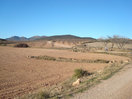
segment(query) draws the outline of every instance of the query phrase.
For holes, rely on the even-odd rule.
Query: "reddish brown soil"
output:
[[[0,47],[0,99],[12,98],[18,96],[22,95],[29,92],[36,90],[40,88],[50,86],[61,82],[67,79],[73,75],[73,71],[77,68],[82,68],[91,71],[96,71],[100,69],[103,69],[108,64],[94,63],[77,63],[63,62],[49,61],[43,60],[39,60],[27,58],[27,56],[34,55],[32,56],[45,55],[59,57],[73,58],[84,59],[98,59],[117,60],[127,60],[127,58],[123,57],[115,56],[111,55],[107,55],[90,53],[78,53],[62,50],[45,49],[21,48],[4,47]]]

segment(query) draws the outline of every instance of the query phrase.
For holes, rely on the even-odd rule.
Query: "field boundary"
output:
[[[69,58],[61,57],[54,57],[45,55],[43,56],[28,56],[29,58],[33,58],[43,60],[55,61],[62,62],[71,62],[84,63],[107,63],[111,62],[108,60],[98,59],[94,60],[82,59]]]

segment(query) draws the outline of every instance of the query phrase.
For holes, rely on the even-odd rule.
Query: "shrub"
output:
[[[50,97],[48,92],[46,91],[42,92],[40,92],[37,97],[37,99],[46,99]]]
[[[90,75],[92,74],[86,71],[87,70],[80,69],[76,69],[75,68],[73,77],[80,78],[84,76]]]
[[[109,61],[107,60],[98,59],[93,61],[96,63],[109,63]]]
[[[29,45],[24,43],[19,43],[21,44],[17,44],[13,47],[18,47],[25,48],[29,47]]]
[[[55,60],[57,59],[54,57],[48,56],[44,55],[46,56],[39,56],[35,58],[39,59],[50,60],[56,61]]]

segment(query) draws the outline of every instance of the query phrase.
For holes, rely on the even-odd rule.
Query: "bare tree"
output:
[[[108,38],[100,38],[99,41],[103,42],[104,47],[107,48],[108,43],[110,42]]]
[[[108,37],[109,41],[111,44],[111,50],[113,50],[115,43],[114,38],[109,36]]]
[[[112,36],[114,37],[108,37],[110,42],[112,43],[112,48],[113,48],[115,44],[116,44],[119,49],[125,48],[124,47],[129,41],[129,39],[127,38],[116,35]]]

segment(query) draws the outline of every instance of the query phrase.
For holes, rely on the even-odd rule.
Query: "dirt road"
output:
[[[125,66],[125,68],[124,68],[119,72],[109,79],[104,81],[101,81],[103,82],[99,84],[94,87],[93,87],[86,91],[82,93],[77,94],[72,98],[75,99],[132,99],[132,63],[130,64]]]

